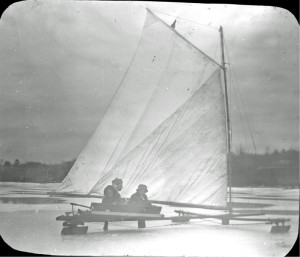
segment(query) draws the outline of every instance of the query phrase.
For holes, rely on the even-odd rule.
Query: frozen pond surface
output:
[[[46,192],[56,188],[57,184],[0,183],[0,215],[1,220],[0,227],[1,235],[5,242],[15,249],[30,252],[42,254],[73,255],[146,255],[183,256],[285,256],[293,246],[298,234],[299,206],[299,189],[251,188],[233,188],[233,194],[234,207],[242,212],[246,210],[261,210],[267,213],[266,217],[273,218],[282,217],[291,219],[291,228],[289,233],[283,234],[270,234],[271,225],[260,224],[256,222],[248,223],[240,221],[228,226],[222,226],[218,220],[193,220],[185,224],[179,224],[168,221],[157,221],[147,222],[147,229],[137,229],[137,222],[122,222],[110,223],[108,232],[102,232],[103,223],[86,223],[89,227],[88,234],[79,236],[61,236],[62,223],[55,220],[56,217],[71,209],[69,202],[73,202],[90,205],[91,199],[55,199],[47,197]],[[174,209],[183,209],[181,208],[172,208],[164,206],[162,212],[167,215],[172,214]],[[194,209],[189,211],[203,213],[203,210]]]

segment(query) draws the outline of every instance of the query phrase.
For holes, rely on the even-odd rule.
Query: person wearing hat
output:
[[[121,204],[122,202],[121,196],[119,192],[120,191],[121,191],[123,187],[123,183],[122,179],[116,178],[113,180],[112,181],[112,185],[108,185],[104,190],[104,194],[102,201],[102,203],[107,204]],[[103,230],[106,231],[108,230],[108,222],[106,221],[105,220]]]
[[[132,195],[131,196],[129,200],[128,204],[139,205],[149,205],[149,203],[148,198],[146,194],[148,191],[147,186],[143,184],[140,184],[136,190],[136,192]]]
[[[120,196],[120,200],[121,198],[121,197],[119,193],[119,191],[121,191],[123,187],[123,183],[122,179],[118,178],[114,178],[116,179],[112,180],[112,185],[115,189],[117,194]]]
[[[143,184],[140,184],[136,190],[136,194],[135,192],[130,198],[128,204],[136,205],[140,205],[145,206],[150,205],[150,203],[146,194],[148,191],[147,186]],[[138,221],[138,228],[145,228],[146,226],[145,220],[141,219],[139,220]]]
[[[116,178],[113,180],[112,181],[112,185],[108,185],[104,190],[104,197],[103,199],[105,203],[116,204],[121,204],[121,196],[119,192],[120,191],[121,191],[123,187],[123,183],[122,179]]]

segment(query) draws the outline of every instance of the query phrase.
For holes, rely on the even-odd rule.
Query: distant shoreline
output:
[[[271,153],[267,152],[263,154],[246,153],[241,147],[237,153],[231,153],[231,183],[232,187],[256,187],[291,188],[299,188],[299,151],[294,149],[275,151]],[[67,175],[75,162],[75,158],[74,160],[62,162],[58,164],[47,164],[39,162],[30,162],[22,163],[17,159],[12,163],[5,160],[0,167],[0,182],[42,183],[61,183]]]
[[[268,188],[273,189],[271,188],[278,189],[300,189],[300,187],[299,185],[293,186],[259,186],[256,185],[252,186],[231,186],[234,188],[261,188],[266,189]],[[8,184],[13,183],[18,184],[16,183],[25,184],[43,184],[41,185],[50,184],[59,184],[62,182],[32,182],[28,181],[24,182],[12,181],[0,181],[0,184]]]

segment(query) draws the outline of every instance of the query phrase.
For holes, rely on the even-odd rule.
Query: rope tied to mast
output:
[[[154,12],[155,12],[163,14],[171,17],[175,17],[177,19],[184,20],[198,25],[206,27],[217,30],[218,30],[220,29],[212,26],[211,26],[199,23],[199,22],[194,21],[183,18],[182,17],[173,15],[159,11],[154,10],[149,8],[146,9],[153,11]]]

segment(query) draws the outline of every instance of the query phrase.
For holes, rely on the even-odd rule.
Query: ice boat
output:
[[[71,203],[73,211],[57,217],[57,221],[64,221],[62,234],[78,234],[87,232],[87,227],[83,225],[88,222],[109,222],[135,220],[139,221],[156,220],[170,220],[174,222],[187,221],[191,219],[212,218],[221,220],[223,225],[229,224],[230,220],[245,220],[244,216],[253,221],[261,220],[277,224],[277,232],[286,232],[290,227],[283,225],[288,219],[268,219],[248,218],[252,216],[264,215],[260,213],[236,213],[231,207],[231,190],[230,157],[231,145],[230,122],[227,92],[227,84],[223,42],[223,30],[220,26],[222,59],[220,64],[176,31],[175,24],[170,26],[148,9],[142,33],[137,48],[117,90],[99,125],[67,176],[52,195],[92,197],[100,201],[87,206]],[[149,196],[152,206],[105,205],[100,202],[104,188],[116,177],[123,179],[124,188],[121,193],[125,198],[130,197],[139,183],[149,185]],[[156,204],[221,210],[221,214],[208,215],[179,210],[171,217],[166,217]]]

